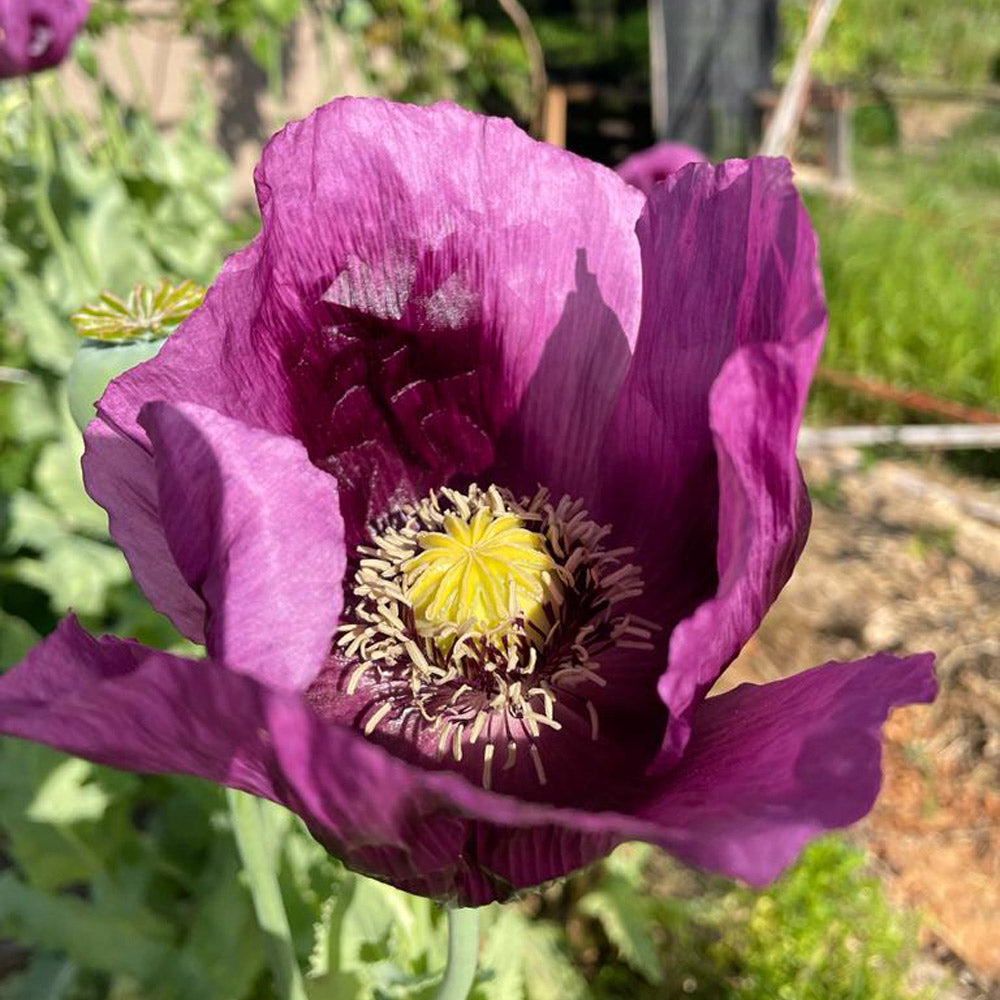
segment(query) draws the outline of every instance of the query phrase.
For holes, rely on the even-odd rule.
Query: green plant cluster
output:
[[[618,11],[615,15],[605,12],[590,17],[539,10],[535,20],[537,30],[546,55],[547,64],[558,73],[579,78],[595,76],[621,83],[636,82],[648,78],[649,58],[648,19],[646,4]]]
[[[120,107],[110,92],[102,93],[100,129],[73,113],[55,78],[30,85],[15,81],[0,90],[0,335],[0,549],[4,557],[0,573],[0,654],[7,665],[70,607],[95,626],[115,622],[168,641],[173,633],[150,612],[143,616],[122,555],[107,542],[105,517],[84,493],[79,471],[80,439],[66,412],[63,380],[78,344],[68,318],[81,304],[106,290],[125,292],[139,280],[152,281],[166,275],[212,277],[235,234],[225,219],[229,165],[208,140],[212,124],[210,107],[199,102],[192,118],[167,141],[141,113]]]
[[[460,0],[345,0],[337,18],[337,24],[355,40],[359,63],[381,93],[398,100],[426,103],[442,99],[454,100],[470,108],[528,119],[531,113],[527,56],[519,39],[507,32],[493,30],[484,19],[466,10]]]
[[[625,844],[603,864],[546,894],[547,911],[532,921],[509,908],[492,928],[488,946],[500,955],[521,949],[527,957],[550,948],[537,969],[500,996],[514,1000],[555,1000],[562,997],[608,1000],[658,1000],[663,997],[691,997],[695,1000],[931,1000],[935,991],[913,985],[910,973],[914,952],[912,919],[901,916],[887,903],[879,880],[867,871],[864,853],[834,836],[809,846],[799,863],[770,889],[759,892],[685,871],[648,845]],[[510,974],[488,967],[486,984]]]
[[[271,93],[280,100],[287,70],[288,48],[298,21],[309,14],[313,28],[323,33],[335,31],[352,42],[358,67],[377,92],[392,99],[423,103],[449,98],[474,109],[529,119],[532,113],[527,58],[519,38],[508,31],[497,30],[459,0],[206,0],[173,0],[173,8],[161,7],[159,16],[175,17],[184,31],[219,49],[234,44],[243,46],[265,73]],[[113,25],[134,24],[149,17],[149,5],[130,0],[97,0],[89,23],[96,34]]]
[[[817,75],[829,81],[867,80],[876,75],[933,79],[959,84],[983,85],[1000,82],[1000,9],[994,0],[964,0],[960,4],[949,0],[842,0],[814,66]],[[804,34],[811,0],[780,0],[783,50],[782,67],[787,72],[796,48]]]

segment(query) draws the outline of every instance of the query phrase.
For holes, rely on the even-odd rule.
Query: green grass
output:
[[[997,81],[997,33],[1000,28],[1000,7],[992,0],[843,0],[814,66],[819,76],[827,80],[864,79],[875,73],[899,76],[942,79],[961,84],[983,84]],[[781,0],[782,56],[779,73],[786,74],[806,28],[810,0]]]
[[[833,835],[811,844],[791,871],[769,889],[758,891],[684,871],[636,844],[622,850],[633,853],[633,861],[619,852],[604,867],[595,886],[577,902],[577,909],[595,917],[599,927],[597,943],[583,944],[592,950],[589,996],[602,1000],[658,1000],[663,997],[687,997],[702,1000],[933,1000],[935,989],[915,986],[912,970],[918,952],[915,915],[899,911],[888,902],[881,882],[869,869],[865,852]]]
[[[832,323],[823,362],[837,369],[878,377],[897,386],[924,389],[947,398],[987,408],[1000,409],[1000,290],[997,243],[1000,236],[1000,111],[980,115],[951,139],[930,151],[903,154],[894,149],[861,149],[858,154],[858,198],[848,203],[814,195],[808,201],[819,236]],[[872,417],[871,409],[832,391],[820,391],[813,402],[814,417]]]

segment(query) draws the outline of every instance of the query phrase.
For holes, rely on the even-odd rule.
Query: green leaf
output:
[[[389,957],[389,937],[394,925],[395,911],[382,884],[370,879],[359,876],[353,880],[350,897],[340,929],[341,968],[355,969],[366,960]]]
[[[445,942],[432,921],[433,904],[428,900],[411,896],[378,881],[345,872],[336,894],[326,900],[314,929],[314,942],[309,968],[310,997],[340,996],[334,990],[351,988],[356,996],[418,1000],[435,992],[444,960]]]
[[[181,947],[176,951],[168,969],[163,972],[162,987],[166,994],[187,1000],[241,1000],[251,994],[265,964],[265,944],[254,914],[249,894],[239,878],[239,862],[228,838],[217,838],[212,854],[205,865],[193,901],[194,910],[187,922],[187,932]]]
[[[645,891],[647,882],[647,866],[651,857],[655,854],[656,850],[652,845],[640,842],[629,842],[621,845],[609,856],[603,861],[603,867],[606,872],[612,873],[620,876],[634,888]]]
[[[13,300],[6,310],[5,321],[18,330],[24,336],[28,352],[32,360],[41,367],[62,374],[68,370],[76,345],[71,328],[61,318],[51,304],[51,299],[38,279],[23,273],[13,272],[6,276],[13,286]]]
[[[306,984],[309,1000],[338,1000],[342,997],[364,1000],[372,996],[373,986],[367,969],[352,955],[348,963],[356,968],[344,969],[344,949],[342,943],[346,915],[350,908],[359,876],[349,872],[340,885],[337,894],[329,897],[322,905],[321,914],[313,929],[314,942],[309,961],[309,968]]]
[[[72,442],[65,440],[52,442],[46,445],[39,456],[34,473],[34,483],[40,495],[57,511],[67,528],[73,531],[81,531],[99,538],[107,538],[107,514],[89,497],[84,488],[80,464],[83,448],[81,439],[77,435]]]
[[[531,920],[514,903],[499,908],[499,914],[486,931],[486,944],[480,965],[486,977],[479,988],[487,1000],[582,1000],[587,996],[586,982],[574,965],[567,950],[564,929],[549,921]]]
[[[49,594],[53,609],[63,613],[73,610],[84,615],[100,615],[105,608],[108,589],[129,580],[128,566],[120,552],[108,546],[88,539],[68,535],[53,543],[40,559],[21,558],[11,562],[11,570],[16,578]]]
[[[68,226],[74,244],[91,264],[94,284],[100,287],[127,287],[135,281],[157,276],[159,270],[143,229],[143,212],[129,197],[127,189],[120,177],[108,177],[107,172],[98,170],[84,182],[88,188],[87,201],[81,212],[75,213]],[[74,309],[80,305],[79,297],[69,305]],[[92,170],[89,166],[83,166],[84,171]]]
[[[36,889],[55,891],[70,885],[84,883],[96,876],[100,871],[101,859],[79,838],[68,828],[39,824],[20,817],[12,817],[3,824],[8,839],[7,852],[15,860],[26,881]]]
[[[73,759],[44,745],[27,741],[7,740],[0,744],[0,823],[7,837],[6,852],[15,859],[19,868],[36,888],[56,888],[95,877],[101,870],[106,857],[115,855],[121,844],[106,808],[101,811],[101,824],[89,823],[73,826],[67,825],[98,812],[97,794],[106,802],[119,797],[135,786],[137,779]],[[60,786],[70,785],[70,794],[80,791],[80,797],[63,808],[58,799]],[[35,806],[35,816],[29,818],[28,813]],[[40,790],[50,791],[52,795],[40,794]]]
[[[381,1000],[431,1000],[436,996],[441,979],[440,969],[430,973],[419,973],[415,974],[400,968],[391,959],[375,963],[370,966],[375,996]]]
[[[573,963],[567,950],[564,928],[548,921],[530,921],[524,939],[524,971],[528,997],[532,1000],[583,1000],[588,996],[587,984]]]
[[[0,1000],[25,1000],[25,998],[45,998],[45,1000],[68,1000],[73,994],[76,985],[78,969],[75,963],[58,954],[43,951],[33,953],[25,971],[11,977],[5,976],[0,984]]]
[[[39,642],[41,637],[27,622],[0,609],[0,671],[7,670],[18,662]]]
[[[482,985],[482,991],[489,1000],[525,1000],[526,994],[522,948],[525,920],[522,914],[512,905],[500,909],[500,915],[487,930],[485,947],[481,959],[481,968],[489,977]]]
[[[578,903],[580,911],[598,921],[610,941],[617,949],[626,963],[652,983],[660,983],[664,978],[654,939],[650,932],[652,922],[649,907],[644,905],[645,899],[623,877],[606,872],[598,887],[585,895]]]
[[[58,825],[69,824],[85,820],[97,820],[102,817],[110,801],[110,796],[91,780],[94,768],[89,762],[74,758],[68,758],[51,771],[39,787],[25,814],[27,818],[36,822]]]
[[[25,443],[38,441],[57,435],[59,428],[57,413],[41,379],[36,376],[29,375],[23,383],[10,386],[11,414],[10,432],[14,440]]]
[[[373,996],[371,984],[357,972],[338,971],[313,979],[306,980],[306,992],[309,1000],[366,1000]]]
[[[19,490],[11,496],[8,511],[8,528],[4,548],[9,552],[15,552],[22,548],[43,552],[67,536],[58,514],[34,494],[25,490]]]
[[[338,970],[356,971],[364,965],[391,957],[400,965],[406,964],[427,950],[429,943],[421,934],[422,924],[409,904],[411,897],[378,881],[355,875],[344,880],[336,897],[324,905],[312,956],[311,971],[316,975]]]
[[[79,897],[49,894],[29,887],[20,882],[12,872],[0,874],[0,925],[6,934],[26,944],[65,951],[74,960],[87,967],[108,972],[127,973],[141,980],[154,981],[157,973],[171,958],[169,925],[148,921],[146,926],[140,926],[134,919],[107,913]]]

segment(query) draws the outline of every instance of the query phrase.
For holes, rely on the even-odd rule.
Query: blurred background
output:
[[[71,55],[59,69],[0,84],[0,667],[10,667],[72,607],[89,627],[180,650],[180,636],[144,602],[79,480],[80,437],[68,415],[62,383],[78,343],[69,316],[104,290],[125,297],[137,282],[211,281],[226,255],[257,232],[251,173],[263,143],[278,126],[338,94],[375,94],[417,103],[446,99],[516,120],[535,135],[611,166],[662,138],[687,142],[715,160],[762,149],[790,154],[819,235],[832,323],[801,449],[816,508],[814,530],[799,572],[724,683],[775,678],[823,661],[879,650],[938,650],[943,693],[934,707],[897,713],[890,727],[882,801],[862,827],[815,844],[782,883],[762,893],[685,871],[653,850],[629,844],[600,866],[490,916],[480,998],[539,1000],[682,997],[808,1000],[1000,997],[1000,456],[1000,206],[1000,0],[352,0],[97,0]],[[241,882],[221,790],[193,780],[121,774],[8,739],[0,747],[0,1000],[262,1000],[270,996],[260,933]],[[441,930],[429,905],[369,884],[351,885],[339,978],[324,975],[332,929],[331,890],[350,878],[290,820],[278,851],[293,928],[314,999],[431,996],[427,975],[442,963]],[[410,978],[387,972],[389,956]]]

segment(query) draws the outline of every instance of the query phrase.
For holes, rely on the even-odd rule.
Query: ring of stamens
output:
[[[378,700],[366,713],[362,731],[371,737],[387,717],[403,720],[414,713],[437,734],[437,759],[449,752],[460,763],[464,749],[483,739],[482,785],[492,787],[494,765],[509,771],[525,742],[539,784],[548,781],[537,742],[542,728],[561,729],[555,709],[580,715],[595,741],[599,734],[599,717],[585,688],[605,686],[598,657],[611,647],[652,650],[653,623],[621,611],[621,605],[642,593],[640,570],[624,560],[631,548],[604,549],[602,543],[611,530],[590,520],[582,502],[565,497],[553,505],[545,488],[520,501],[503,488],[472,486],[464,492],[442,487],[418,503],[401,506],[370,529],[371,544],[358,547],[350,603],[337,642],[343,657],[358,662],[344,676],[348,695],[371,681]]]

